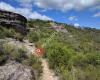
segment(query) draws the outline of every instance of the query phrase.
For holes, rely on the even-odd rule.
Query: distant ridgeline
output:
[[[9,28],[10,27],[14,28],[14,29],[22,34],[26,34],[27,32],[26,25],[27,23],[27,19],[23,16],[19,14],[8,11],[7,11],[0,9],[0,25],[5,26]]]

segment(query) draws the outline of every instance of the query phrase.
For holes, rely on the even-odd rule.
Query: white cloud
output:
[[[13,11],[16,9],[10,5],[3,2],[0,2],[0,9],[8,10]]]
[[[97,13],[92,17],[100,17],[100,12],[99,12]]]
[[[4,2],[0,2],[0,9],[8,10],[14,12],[19,13],[28,18],[35,19],[48,20],[52,20],[52,19],[44,15],[42,15],[39,13],[34,11],[34,13],[31,9],[27,8],[16,8],[12,6],[11,5]]]
[[[22,4],[27,5],[31,4],[29,5],[35,5],[41,8],[48,9],[52,9],[64,11],[71,10],[72,9],[79,10],[89,7],[93,6],[97,4],[100,4],[100,0],[16,0]]]
[[[76,16],[70,16],[68,19],[71,21],[77,21],[78,20]]]
[[[48,10],[44,9],[42,10],[39,11],[41,12],[46,12]]]
[[[74,24],[75,27],[79,27],[81,25],[77,23]]]

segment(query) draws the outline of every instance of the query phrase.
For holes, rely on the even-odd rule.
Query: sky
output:
[[[21,14],[26,17],[28,18],[26,19],[36,19],[47,20],[51,20],[63,23],[72,24],[75,26],[88,27],[96,28],[100,29],[100,0],[0,0],[0,9],[2,9],[14,12]]]

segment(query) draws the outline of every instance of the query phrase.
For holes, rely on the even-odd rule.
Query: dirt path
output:
[[[43,69],[43,73],[41,79],[42,80],[58,80],[58,79],[57,75],[56,77],[53,71],[49,69],[49,66],[47,60],[42,58],[41,60],[42,62]]]

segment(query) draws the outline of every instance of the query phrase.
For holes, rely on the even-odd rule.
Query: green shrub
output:
[[[39,70],[38,71],[38,73],[42,73],[42,70],[41,63],[40,59],[32,55],[30,55],[29,60],[30,65],[34,68],[33,69]]]
[[[42,68],[40,59],[36,57],[33,55],[29,55],[28,59],[24,60],[23,61],[22,63],[26,65],[31,66],[36,73],[36,76],[39,80],[39,76],[40,77],[42,72]]]
[[[13,37],[16,32],[15,31],[13,28],[9,28],[9,29],[3,26],[0,26],[0,38],[11,37]]]
[[[97,66],[100,65],[100,54],[95,52],[93,53],[85,53],[87,54],[80,53],[76,53],[78,54],[72,57],[73,63],[74,66],[83,67],[85,67],[89,65]]]
[[[3,46],[4,50],[4,54],[5,52],[7,56],[8,55],[11,60],[14,60],[21,63],[23,60],[28,58],[26,54],[26,53],[25,49],[22,48],[18,48],[13,45],[5,43]]]
[[[15,38],[20,41],[23,41],[24,35],[22,35],[22,34],[15,31],[16,30],[12,28],[8,28],[4,26],[0,26],[0,36],[1,40],[3,38]]]
[[[14,38],[20,41],[23,41],[24,36],[23,35],[19,33],[15,33],[14,36]]]
[[[38,42],[39,38],[38,34],[35,32],[31,32],[28,34],[28,38],[30,42]]]

